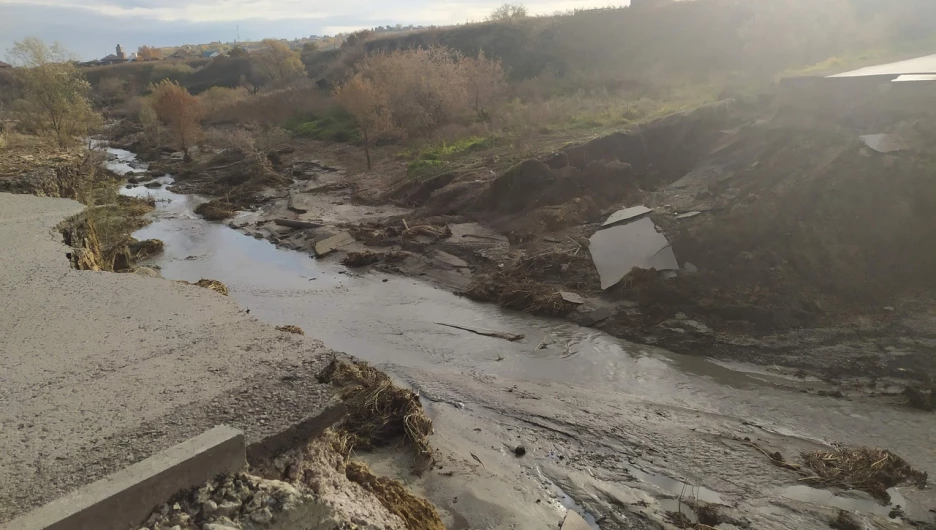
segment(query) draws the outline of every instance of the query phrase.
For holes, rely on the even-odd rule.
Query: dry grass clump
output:
[[[508,266],[493,273],[476,276],[466,290],[460,293],[473,300],[495,302],[502,306],[534,314],[548,316],[562,316],[574,310],[577,306],[564,300],[558,287],[547,282],[551,280],[559,280],[560,275],[572,268],[572,263],[581,259],[578,255],[559,249],[555,249],[529,256],[521,256]]]
[[[164,241],[157,239],[151,239],[147,240],[130,242],[129,249],[130,254],[135,261],[144,259],[149,256],[156,254],[163,251],[165,246]]]
[[[298,326],[292,325],[285,325],[276,327],[276,330],[283,332],[291,333],[299,335],[305,335],[304,330]]]
[[[363,462],[348,462],[345,472],[348,479],[360,485],[375,496],[387,510],[401,518],[409,529],[416,530],[445,530],[445,527],[435,507],[428,501],[413,494],[400,482],[384,477],[377,477]]]
[[[197,282],[192,285],[194,285],[214,291],[222,295],[227,296],[230,294],[227,288],[222,282],[215,280],[206,279],[202,279]]]
[[[837,447],[831,451],[805,452],[801,454],[805,467],[812,474],[800,480],[805,483],[822,487],[836,487],[865,491],[881,501],[889,502],[890,498],[887,489],[903,484],[912,484],[922,487],[926,484],[928,477],[927,473],[915,470],[903,459],[884,449],[861,447],[855,448]]]
[[[432,431],[432,422],[426,415],[417,395],[411,391],[394,385],[388,376],[365,362],[351,362],[335,359],[317,376],[320,382],[333,384],[342,388],[340,396],[349,411],[339,428],[339,435],[343,454],[348,455],[355,447],[370,448],[388,445],[400,439],[405,440],[420,456],[428,459],[431,455],[428,438]]]
[[[213,200],[202,204],[195,208],[194,212],[209,221],[221,221],[233,217],[236,212],[236,208],[233,204],[220,200]]]
[[[379,254],[369,251],[364,251],[360,252],[349,252],[346,257],[342,260],[342,264],[348,267],[361,267],[377,263],[381,260],[381,256]]]

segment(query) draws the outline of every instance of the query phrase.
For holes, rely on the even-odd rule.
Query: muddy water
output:
[[[933,417],[882,405],[815,397],[777,387],[820,384],[783,379],[761,368],[725,364],[637,345],[559,320],[543,319],[463,299],[414,279],[389,276],[374,272],[355,274],[333,260],[316,260],[300,252],[278,249],[267,241],[254,239],[222,224],[206,222],[191,212],[204,199],[141,187],[123,190],[126,195],[153,196],[158,200],[154,223],[133,235],[139,239],[157,238],[165,242],[165,252],[152,260],[166,278],[193,281],[208,277],[227,284],[231,296],[257,318],[275,325],[294,324],[332,348],[381,365],[392,373],[397,367],[486,373],[517,380],[562,382],[599,391],[636,395],[646,400],[705,412],[741,417],[772,432],[809,439],[887,447],[903,455],[923,471],[936,472],[936,451],[930,443]],[[517,343],[476,335],[437,324],[444,323],[525,334],[525,339]],[[778,490],[778,495],[835,506],[843,502],[820,490],[796,490]],[[131,154],[111,149],[125,165]],[[642,479],[652,483],[669,479],[647,475]],[[549,347],[535,350],[545,335]],[[682,484],[666,484],[669,489]]]

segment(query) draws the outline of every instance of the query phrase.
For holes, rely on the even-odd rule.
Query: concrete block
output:
[[[219,426],[118,472],[37,509],[3,526],[1,530],[125,530],[132,526],[142,524],[155,507],[167,500],[178,491],[196,486],[220,474],[242,471],[246,464],[246,448],[243,432],[229,427]]]

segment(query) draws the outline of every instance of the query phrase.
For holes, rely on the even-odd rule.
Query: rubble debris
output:
[[[613,214],[602,224],[602,228],[605,228],[628,222],[635,220],[652,212],[654,210],[642,205],[619,210]]]
[[[701,214],[703,212],[697,211],[692,211],[677,215],[677,219],[680,220],[684,220],[692,218],[697,216]]]
[[[282,226],[297,229],[304,229],[319,228],[325,225],[320,222],[303,221],[278,218],[272,221],[278,226]]]
[[[145,188],[152,189],[159,189],[163,187],[163,183],[157,180],[154,180],[143,184]]]
[[[503,339],[512,342],[516,342],[525,338],[525,335],[521,334],[514,334],[505,332],[501,332],[475,328],[466,327],[444,323],[436,322],[437,325],[439,325],[461,330],[484,336]]]
[[[689,274],[693,274],[698,272],[698,267],[693,264],[689,262],[685,262],[682,269],[684,273]]]
[[[358,267],[362,267],[376,263],[377,263],[381,260],[381,256],[377,253],[369,251],[364,251],[360,252],[349,252],[345,258],[340,262],[345,266],[354,268]]]
[[[634,268],[662,270],[678,270],[679,267],[670,244],[665,235],[657,231],[656,226],[650,218],[644,218],[628,224],[616,226],[598,231],[590,239],[589,251],[600,276],[602,289],[607,289],[615,285]]]
[[[835,487],[865,491],[882,502],[891,502],[887,489],[903,484],[912,484],[921,488],[925,486],[928,478],[927,473],[915,470],[903,459],[887,450],[863,447],[851,448],[839,446],[830,451],[805,452],[801,454],[805,466],[804,470],[808,475],[799,480],[805,484],[822,487]]]
[[[272,521],[288,528],[297,521],[316,521],[321,524],[336,523],[337,510],[326,501],[304,492],[289,483],[243,474],[217,476],[200,487],[181,492],[154,510],[141,529],[214,530],[257,530],[268,527]]]
[[[214,291],[222,295],[227,296],[230,294],[226,286],[221,282],[216,280],[206,279],[202,279],[197,282],[191,285],[194,285]]]
[[[349,232],[344,231],[316,243],[314,247],[314,253],[317,258],[326,256],[339,248],[355,242],[355,238]]]
[[[304,331],[300,327],[293,325],[286,325],[282,326],[278,326],[275,328],[279,331],[301,335],[305,335]]]
[[[213,200],[202,204],[195,208],[194,213],[209,221],[221,221],[233,217],[236,212],[236,208],[233,204],[219,200]]]
[[[341,440],[341,454],[348,455],[356,447],[367,449],[387,445],[401,439],[405,440],[421,458],[428,460],[431,455],[428,438],[432,431],[432,422],[424,412],[418,395],[411,391],[394,385],[387,375],[377,370],[365,362],[340,360],[336,358],[318,375],[319,382],[333,384],[342,388],[340,396],[348,411],[346,416],[336,430]]]

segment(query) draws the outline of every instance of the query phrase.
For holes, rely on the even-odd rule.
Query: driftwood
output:
[[[502,332],[473,328],[459,326],[455,325],[436,322],[436,324],[473,333],[484,336],[503,339],[511,342],[515,342],[523,339],[526,335]]]
[[[324,226],[324,224],[320,223],[285,219],[274,219],[274,224],[281,226],[299,229],[318,228]]]

